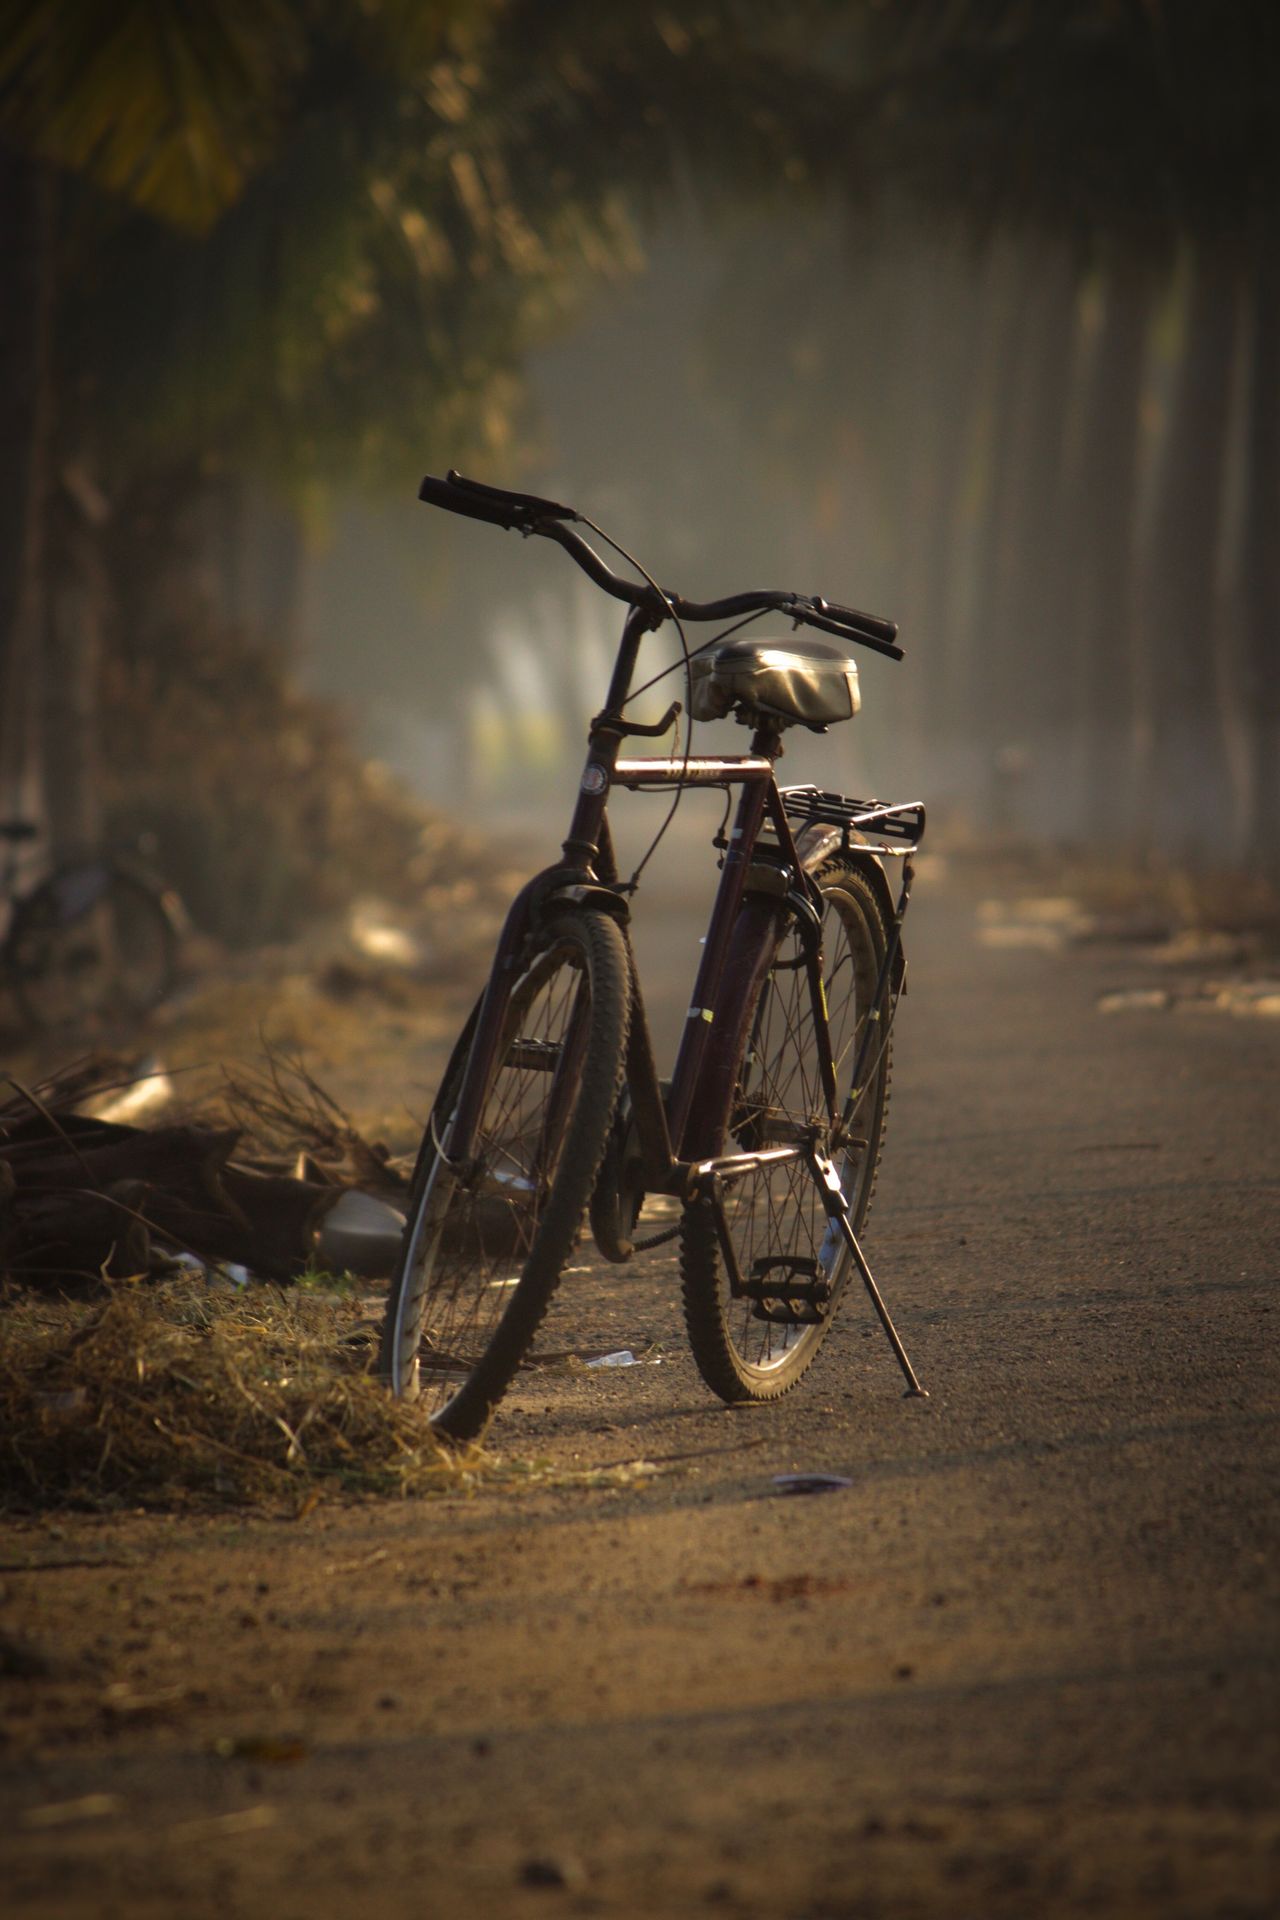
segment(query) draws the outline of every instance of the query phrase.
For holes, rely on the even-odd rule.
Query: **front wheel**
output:
[[[551,919],[510,993],[465,1165],[450,1157],[453,1118],[474,1044],[463,1033],[430,1117],[412,1188],[409,1212],[383,1325],[379,1368],[396,1394],[421,1399],[438,1431],[452,1439],[469,1440],[482,1429],[532,1343],[572,1247],[600,1165],[622,1079],[629,999],[626,946],[616,923],[603,914],[567,911]]]
[[[778,1294],[735,1298],[725,1266],[712,1206],[704,1200],[688,1206],[681,1221],[681,1261],[686,1324],[694,1356],[706,1384],[729,1403],[773,1400],[793,1388],[817,1355],[849,1277],[851,1256],[825,1212],[815,1181],[802,1158],[770,1164],[726,1181],[722,1204],[740,1275],[759,1292],[776,1278]],[[707,1154],[750,1152],[793,1142],[811,1130],[839,1172],[854,1231],[859,1230],[870,1206],[881,1147],[891,1068],[887,1035],[864,1069],[864,1089],[848,1129],[833,1127],[820,1064],[821,1037],[803,946],[794,920],[787,920],[762,964],[734,1032],[724,1043],[735,1051],[724,1080],[730,1091],[721,1127]],[[847,1098],[886,951],[886,928],[875,894],[865,876],[846,860],[826,864],[816,876],[823,900],[823,981],[839,1103]],[[820,1308],[799,1298],[802,1287],[826,1296]],[[791,1297],[784,1292],[788,1280],[799,1283]]]

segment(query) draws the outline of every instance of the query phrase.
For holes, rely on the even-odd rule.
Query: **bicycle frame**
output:
[[[772,1162],[803,1158],[812,1142],[714,1158],[715,1130],[723,1116],[727,1091],[720,1077],[702,1072],[715,1021],[753,999],[744,989],[776,946],[779,911],[785,906],[795,915],[804,945],[815,1025],[819,1034],[829,1127],[837,1125],[838,1096],[822,981],[821,922],[773,770],[782,731],[774,722],[760,724],[748,755],[633,758],[619,752],[627,735],[665,731],[665,724],[641,728],[622,719],[642,637],[656,622],[645,610],[632,607],[627,616],[605,710],[591,724],[587,757],[561,862],[540,871],[519,892],[507,916],[478,1016],[469,1060],[447,1136],[439,1142],[449,1165],[465,1167],[472,1157],[475,1126],[502,1033],[509,994],[540,916],[559,905],[573,904],[611,913],[626,927],[630,915],[626,896],[617,889],[607,811],[610,790],[707,786],[741,788],[668,1096],[662,1094],[634,961],[626,1073],[647,1190],[690,1198],[709,1180]],[[750,939],[730,951],[748,889],[753,854],[766,820],[776,834],[781,860],[770,872],[793,876],[789,885],[771,884]],[[890,931],[895,947],[906,901],[906,886]],[[881,993],[889,975],[891,955],[887,954]]]
[[[682,710],[675,702],[655,725],[625,718],[642,637],[669,619],[725,622],[769,611],[900,659],[894,622],[791,591],[752,591],[700,603],[616,575],[570,523],[604,532],[568,506],[470,481],[451,471],[446,479],[425,476],[419,498],[470,518],[555,539],[599,588],[628,606],[605,706],[590,724],[587,755],[561,859],[525,883],[508,912],[484,993],[454,1052],[462,1072],[450,1113],[433,1113],[429,1184],[418,1200],[416,1237],[436,1179],[464,1187],[484,1171],[476,1152],[481,1113],[502,1061],[526,1066],[510,1015],[514,992],[541,955],[553,969],[560,964],[550,927],[565,910],[611,915],[620,928],[630,974],[625,1077],[631,1112],[613,1111],[614,1155],[603,1138],[590,1162],[592,1227],[602,1254],[616,1262],[631,1258],[630,1227],[647,1191],[672,1195],[694,1211],[699,1229],[713,1221],[732,1296],[783,1305],[788,1325],[810,1322],[834,1304],[834,1280],[819,1261],[781,1255],[741,1273],[724,1205],[725,1190],[750,1172],[799,1161],[813,1181],[828,1220],[856,1265],[913,1394],[922,1393],[858,1243],[836,1156],[848,1161],[860,1091],[872,1082],[902,980],[901,927],[910,891],[912,846],[871,846],[862,837],[865,824],[914,842],[923,830],[923,808],[886,808],[804,788],[779,790],[773,772],[787,718],[760,708],[736,711],[756,727],[745,755],[629,757],[621,746],[630,736],[662,737]],[[631,884],[619,884],[607,808],[616,786],[634,790],[711,786],[739,792],[713,908],[669,1089],[659,1081],[629,930]],[[779,1110],[775,1141],[751,1151],[720,1153],[740,1068],[771,969],[804,966],[825,1112]],[[823,978],[821,864],[836,846],[860,865],[878,898],[888,936],[854,1064],[854,1081],[841,1113]],[[575,999],[561,1043],[537,1054],[533,1064],[548,1072],[535,1178],[583,1203],[582,1183],[558,1187],[563,1169],[549,1169],[588,1030]],[[402,1288],[384,1340],[393,1379],[400,1379],[407,1288]],[[893,852],[905,855],[896,908],[878,857]],[[779,960],[779,942],[794,929],[799,958]],[[610,1065],[616,1071],[618,1033],[612,1029]],[[805,829],[793,834],[787,801]],[[786,1277],[776,1288],[767,1283],[776,1268]],[[773,835],[756,858],[763,830]]]

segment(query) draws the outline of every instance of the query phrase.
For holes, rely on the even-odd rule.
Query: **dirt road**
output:
[[[931,1399],[909,1402],[868,1308],[850,1297],[820,1365],[792,1400],[760,1414],[722,1411],[699,1384],[683,1345],[670,1261],[568,1278],[544,1350],[632,1348],[647,1364],[608,1370],[555,1361],[526,1375],[490,1436],[499,1452],[552,1464],[544,1478],[423,1503],[322,1505],[299,1523],[129,1516],[10,1525],[0,1552],[0,1624],[10,1636],[3,1688],[3,1906],[16,1915],[551,1915],[989,1916],[1258,1917],[1280,1905],[1277,1644],[1277,1197],[1280,1193],[1280,1022],[1189,1006],[1098,1008],[1110,991],[1151,986],[1154,970],[1128,949],[1057,945],[1041,924],[977,917],[982,884],[955,872],[919,888],[885,1165],[868,1248]],[[847,1476],[849,1488],[819,1496],[779,1495],[773,1476],[806,1468]]]

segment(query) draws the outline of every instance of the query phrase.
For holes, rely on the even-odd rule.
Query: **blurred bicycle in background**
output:
[[[68,861],[28,886],[22,878],[20,846],[37,838],[39,829],[27,820],[0,820],[0,980],[9,987],[23,1015],[35,1027],[46,1030],[95,1028],[125,1024],[149,1012],[171,992],[177,977],[181,945],[190,925],[178,895],[146,867],[144,858],[115,853]]]

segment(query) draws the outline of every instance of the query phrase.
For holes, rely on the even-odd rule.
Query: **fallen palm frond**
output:
[[[94,1508],[253,1505],[297,1512],[327,1488],[408,1495],[469,1489],[497,1465],[478,1450],[448,1451],[437,1441],[420,1410],[391,1396],[367,1370],[375,1336],[358,1300],[304,1290],[257,1289],[243,1293],[186,1275],[159,1284],[111,1283],[107,1299],[91,1308],[13,1296],[0,1314],[0,1507],[22,1511],[68,1505]]]
[[[53,1117],[72,1110],[83,1100],[127,1084],[134,1078],[135,1070],[123,1056],[98,1052],[82,1055],[62,1065],[29,1088],[6,1074],[0,1077],[0,1140],[9,1128],[29,1119],[33,1108]]]
[[[262,1066],[224,1069],[221,1105],[249,1144],[264,1156],[304,1156],[314,1175],[336,1184],[353,1185],[394,1198],[408,1190],[408,1176],[393,1165],[388,1148],[365,1138],[345,1111],[317,1081],[302,1060],[262,1036]]]
[[[127,1083],[128,1069],[115,1058],[87,1059],[34,1086],[0,1077],[0,1273],[33,1287],[97,1291],[104,1275],[117,1278],[166,1271],[174,1252],[187,1252],[206,1262],[234,1262],[260,1277],[295,1279],[313,1257],[328,1215],[349,1188],[401,1199],[407,1178],[392,1166],[387,1149],[366,1139],[299,1061],[267,1046],[264,1066],[227,1075],[224,1099],[171,1114],[167,1124],[142,1128],[99,1117],[102,1095]]]

